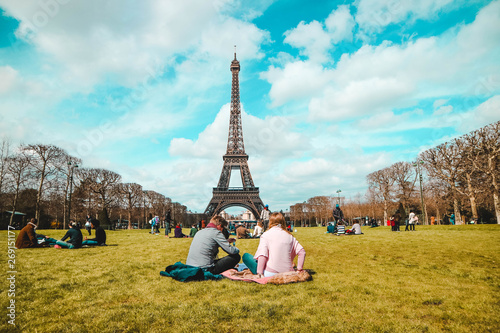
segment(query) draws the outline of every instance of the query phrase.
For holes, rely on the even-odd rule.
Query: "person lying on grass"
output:
[[[239,249],[231,245],[235,240],[232,238],[227,239],[222,232],[227,225],[227,221],[220,216],[214,216],[205,228],[197,232],[191,244],[186,262],[186,265],[199,267],[214,274],[219,274],[236,266],[240,260]],[[219,251],[219,247],[229,255],[220,259],[216,259],[217,255]]]
[[[96,237],[92,239],[88,239],[86,236],[85,239],[82,243],[82,245],[89,245],[106,246],[106,234],[104,230],[100,225],[100,224],[99,220],[93,219],[91,221],[91,227],[95,229],[95,233]]]
[[[286,223],[282,213],[272,213],[270,217],[268,230],[262,234],[255,256],[245,253],[242,260],[252,273],[260,276],[269,277],[279,273],[294,271],[293,262],[294,258],[298,255],[297,270],[302,271],[306,252],[300,243],[293,237],[291,233],[286,230]]]
[[[65,235],[61,240],[57,240],[46,236],[46,243],[53,245],[57,245],[57,247],[64,248],[72,249],[77,248],[81,248],[82,244],[82,240],[83,236],[80,230],[77,226],[77,224],[74,220],[70,220],[69,226],[70,228]],[[71,238],[66,242],[64,241],[68,238]]]

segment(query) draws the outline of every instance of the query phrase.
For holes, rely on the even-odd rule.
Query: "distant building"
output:
[[[221,211],[219,215],[225,219],[225,220],[229,220],[231,219],[231,215],[227,214],[224,210],[222,211]]]
[[[241,215],[241,219],[244,220],[255,220],[255,218],[253,214],[248,210],[247,210]]]

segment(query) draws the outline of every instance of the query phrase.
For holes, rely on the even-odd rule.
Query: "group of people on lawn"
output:
[[[335,221],[328,224],[327,229],[327,233],[338,235],[358,235],[362,234],[361,227],[358,221],[356,220],[350,229],[346,230],[345,225],[344,219],[344,215],[338,203],[332,213],[334,220]]]
[[[194,235],[187,258],[186,265],[199,267],[214,274],[219,274],[234,267],[243,259],[243,263],[249,268],[252,273],[261,277],[268,277],[283,272],[294,271],[293,259],[298,256],[297,270],[302,271],[306,252],[302,246],[287,229],[284,217],[281,213],[272,213],[269,218],[267,231],[261,233],[259,245],[255,255],[245,253],[242,257],[238,248],[234,245],[235,239],[229,237],[229,233],[226,228],[228,223],[222,216],[214,216],[204,229],[197,231]],[[91,226],[95,229],[96,239],[83,239],[80,229],[73,220],[69,223],[70,228],[61,240],[57,240],[44,235],[36,234],[36,219],[33,218],[20,232],[16,241],[16,248],[42,247],[44,243],[56,247],[72,249],[79,248],[85,245],[105,245],[106,235],[98,220],[91,220]],[[219,248],[226,252],[227,256],[217,259]]]
[[[62,248],[75,249],[80,248],[83,246],[106,246],[106,234],[104,230],[100,225],[99,220],[91,219],[89,222],[91,228],[95,229],[95,238],[89,239],[83,236],[79,226],[74,220],[70,220],[69,229],[61,240],[54,239],[44,235],[38,234],[34,231],[37,227],[35,218],[32,218],[24,228],[20,231],[15,243],[16,249],[50,246],[54,246],[54,248]]]

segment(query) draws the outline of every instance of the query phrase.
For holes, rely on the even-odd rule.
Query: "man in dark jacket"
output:
[[[336,208],[333,211],[333,217],[336,223],[340,222],[339,221],[344,219],[344,215],[341,209],[340,208],[339,204],[336,204]]]
[[[95,233],[96,237],[92,239],[87,239],[87,237],[85,237],[85,239],[82,243],[82,245],[89,245],[106,246],[106,234],[103,228],[101,227],[100,226],[100,222],[97,220],[93,219],[91,222],[91,226],[95,229]]]
[[[22,229],[21,230],[16,240],[15,246],[17,249],[26,248],[32,248],[39,247],[37,236],[35,232],[36,227],[36,219],[32,218],[28,224]]]
[[[69,224],[70,228],[67,232],[65,236],[59,241],[55,242],[57,243],[55,244],[63,248],[67,248],[72,249],[77,248],[81,248],[82,244],[82,238],[83,238],[82,234],[75,221],[71,220]],[[66,242],[64,241],[68,238],[71,238]]]

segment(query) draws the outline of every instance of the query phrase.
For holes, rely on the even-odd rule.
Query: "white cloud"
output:
[[[448,99],[437,99],[433,104],[433,106],[435,109],[440,107],[441,106],[445,104],[450,100]]]
[[[449,11],[459,7],[465,1],[441,0],[417,0],[405,1],[383,0],[359,0],[357,3],[357,8],[356,21],[362,30],[370,32],[381,32],[388,25],[405,21],[412,23],[418,19],[422,19],[427,20],[436,18],[439,13]]]
[[[420,98],[439,98],[443,96],[475,94],[481,93],[490,96],[500,90],[499,80],[500,70],[497,59],[500,55],[500,44],[493,41],[500,39],[500,2],[496,1],[483,8],[472,23],[452,29],[437,37],[422,38],[400,45],[384,42],[377,46],[365,45],[352,54],[343,54],[335,68],[315,65],[308,61],[287,63],[281,68],[272,67],[260,76],[272,84],[270,95],[273,106],[282,105],[297,98],[310,99],[309,109],[310,119],[314,121],[355,118],[369,114],[374,111],[388,111],[395,108],[412,107]],[[319,87],[314,82],[322,83]]]
[[[433,114],[433,116],[436,116],[448,114],[452,112],[453,110],[453,106],[449,105],[445,106],[442,106],[435,110]]]
[[[194,56],[214,58],[222,55],[228,57],[220,43],[240,44],[243,56],[250,59],[263,56],[259,52],[259,44],[268,37],[266,33],[260,30],[250,23],[234,19],[222,14],[229,5],[227,1],[210,2],[201,0],[187,2],[143,1],[132,6],[124,6],[121,1],[113,0],[102,4],[97,1],[78,2],[74,1],[52,1],[49,6],[44,2],[22,2],[0,1],[0,5],[5,9],[6,14],[14,17],[21,22],[16,34],[35,46],[43,54],[47,54],[54,59],[52,67],[66,83],[80,87],[84,91],[103,79],[126,86],[132,87],[149,75],[152,67],[160,69],[171,62],[174,57],[199,48],[199,53],[195,52]],[[221,37],[216,45],[208,47],[217,35]]]
[[[330,60],[329,52],[333,45],[345,40],[352,41],[355,24],[354,19],[351,15],[348,5],[340,5],[337,9],[332,11],[324,23],[314,20],[309,23],[302,21],[294,28],[289,30],[284,33],[285,37],[284,42],[300,50],[300,54],[306,56],[308,60],[314,63],[323,63]]]
[[[0,76],[3,80],[0,80],[0,95],[3,95],[8,93],[14,88],[17,83],[18,78],[18,74],[16,70],[9,66],[4,66],[0,67]]]
[[[355,118],[390,108],[398,104],[407,94],[411,93],[415,89],[407,82],[402,82],[394,78],[387,77],[383,79],[375,77],[366,80],[349,82],[348,85],[340,89],[331,88],[324,90],[324,97],[311,99],[309,107],[311,120],[343,120]]]
[[[336,44],[342,41],[352,41],[353,37],[353,30],[356,24],[352,16],[348,5],[342,5],[338,6],[337,10],[332,11],[328,17],[325,21],[325,25],[330,35],[330,37],[333,43]]]
[[[456,115],[454,119],[453,119],[462,133],[468,132],[498,121],[500,120],[500,95],[495,95],[479,105],[474,109],[462,114]]]
[[[324,62],[328,59],[327,52],[332,47],[331,39],[327,32],[325,32],[321,23],[317,21],[313,21],[309,23],[302,21],[296,28],[286,31],[284,42],[296,48],[300,48],[302,54],[308,57],[310,61],[320,63]]]
[[[173,156],[185,158],[202,158],[211,159],[215,157],[218,159],[225,153],[227,142],[227,136],[229,120],[229,112],[230,104],[226,104],[221,108],[214,121],[205,128],[198,136],[197,140],[193,140],[184,138],[175,138],[170,141],[169,154]]]
[[[266,80],[273,85],[269,93],[272,101],[272,106],[279,106],[291,100],[295,100],[310,96],[321,90],[330,79],[330,73],[321,66],[312,62],[304,61],[294,61],[287,64],[282,68],[270,66],[266,72],[261,73],[261,78]]]
[[[293,123],[292,117],[278,116],[268,117],[263,119],[250,115],[242,107],[242,122],[245,151],[252,156],[267,159],[272,162],[278,161],[280,157],[292,157],[307,149],[307,142],[298,132],[289,131]],[[181,138],[173,138],[170,144],[169,153],[173,156],[185,158],[197,158],[214,159],[218,160],[226,152],[230,109],[230,104],[226,104],[221,108],[214,121],[210,124],[201,132],[196,140]]]

